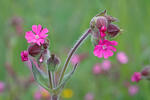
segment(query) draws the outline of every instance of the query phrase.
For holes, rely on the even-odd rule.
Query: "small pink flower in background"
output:
[[[101,66],[104,71],[108,71],[111,67],[111,61],[107,60],[103,60],[102,64],[101,65]]]
[[[40,91],[38,89],[34,94],[34,100],[41,100],[42,96]]]
[[[24,63],[24,61],[28,61],[28,51],[22,51],[21,54],[21,59]]]
[[[85,99],[83,100],[94,100],[94,95],[92,93],[88,93],[85,95]]]
[[[113,56],[113,51],[116,51],[116,48],[114,47],[112,47],[117,45],[119,44],[115,41],[103,40],[104,41],[100,40],[99,44],[95,46],[94,50],[93,54],[94,52],[94,55],[100,58],[104,57],[106,59],[110,57],[108,56]]]
[[[74,65],[80,62],[80,56],[78,54],[74,54],[71,59],[71,63]]]
[[[102,73],[102,71],[101,67],[99,63],[97,63],[97,64],[93,66],[93,70],[92,70],[94,75],[97,75]]]
[[[131,81],[134,82],[139,82],[141,80],[142,76],[140,72],[134,72],[134,73],[131,78]]]
[[[0,93],[2,93],[5,89],[5,83],[4,82],[0,82]]]
[[[42,44],[44,44],[45,40],[45,38],[49,35],[45,34],[48,33],[48,29],[46,28],[42,29],[42,27],[39,23],[38,27],[37,25],[33,25],[32,27],[32,31],[30,31],[26,32],[25,38],[26,38],[28,43],[36,43],[40,46]],[[34,33],[33,34],[33,32],[34,32]]]
[[[128,91],[131,96],[133,96],[138,93],[139,89],[138,86],[134,85],[130,85],[128,88]]]
[[[118,52],[117,55],[117,59],[120,63],[124,64],[128,63],[128,59],[127,55],[123,52]]]

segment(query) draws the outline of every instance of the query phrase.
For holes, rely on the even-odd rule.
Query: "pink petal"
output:
[[[37,25],[32,25],[32,31],[35,33],[37,33]]]
[[[29,32],[26,32],[25,38],[27,39],[28,43],[30,43],[36,40],[34,40],[35,38],[35,34],[31,31],[27,31]]]
[[[39,23],[37,31],[38,33],[39,34],[42,29],[42,27]]]
[[[48,29],[46,28],[45,28],[39,33],[41,34],[39,34],[41,38],[45,38],[49,35],[45,34],[48,33]]]
[[[113,52],[111,50],[107,50],[107,52],[109,56],[113,56]]]
[[[110,41],[111,43],[111,45],[117,46],[118,44],[118,42],[114,41]]]
[[[93,52],[95,56],[99,57],[100,59],[103,55],[103,54],[101,46],[97,45],[96,45]]]
[[[109,55],[107,51],[105,51],[107,50],[103,51],[104,58],[107,59],[108,59]]]
[[[32,31],[37,34],[39,34],[42,28],[42,27],[39,23],[38,27],[37,25],[32,25]]]
[[[108,46],[107,48],[111,50],[116,52],[117,49],[116,48],[112,46]]]

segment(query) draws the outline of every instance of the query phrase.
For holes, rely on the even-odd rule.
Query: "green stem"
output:
[[[63,78],[69,63],[72,56],[77,49],[83,41],[84,41],[91,31],[91,29],[89,29],[86,31],[85,32],[75,44],[71,50],[70,51],[64,65],[62,71],[61,71],[58,84],[60,84]]]
[[[49,79],[50,86],[51,90],[53,87],[52,83],[53,85],[52,80],[52,75],[49,69],[48,71]]]

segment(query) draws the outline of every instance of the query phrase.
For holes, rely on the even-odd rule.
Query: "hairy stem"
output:
[[[49,100],[59,100],[59,95],[52,94],[51,97],[51,99]]]
[[[52,83],[53,85],[52,80],[52,75],[49,69],[48,71],[49,79],[50,86],[51,90],[53,87]]]
[[[62,71],[61,71],[58,84],[60,84],[63,78],[68,65],[72,56],[77,49],[80,45],[83,41],[84,43],[84,41],[91,31],[91,29],[89,29],[86,31],[85,32],[75,44],[71,50],[70,51],[64,65]]]

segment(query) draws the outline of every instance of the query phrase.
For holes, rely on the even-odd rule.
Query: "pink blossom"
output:
[[[104,60],[101,65],[101,66],[104,71],[108,71],[111,67],[111,62],[108,60]]]
[[[128,58],[124,52],[118,52],[117,55],[117,59],[120,63],[125,64],[128,62]]]
[[[22,51],[21,54],[21,59],[24,63],[24,61],[28,61],[28,51]]]
[[[34,94],[34,100],[40,100],[42,96],[40,91],[38,89]]]
[[[99,44],[95,46],[94,50],[93,54],[94,52],[94,55],[100,58],[102,58],[104,56],[105,59],[109,58],[109,56],[113,56],[113,51],[116,51],[116,48],[114,47],[112,47],[117,45],[119,44],[115,41],[103,40],[104,41],[100,40]]]
[[[134,94],[138,93],[139,89],[138,86],[134,85],[132,85],[128,87],[128,91],[131,96],[136,95]]]
[[[78,54],[74,54],[71,59],[71,63],[74,65],[80,62],[80,56]]]
[[[102,71],[101,67],[99,63],[97,63],[97,64],[93,66],[93,70],[92,70],[94,75],[98,75],[98,74],[102,73]]]
[[[141,80],[142,76],[140,72],[134,72],[134,73],[131,78],[131,81],[134,82],[139,82]]]
[[[91,93],[87,93],[85,96],[85,100],[94,100],[94,95]]]
[[[45,38],[49,35],[45,34],[48,33],[48,29],[46,28],[42,29],[42,27],[39,23],[38,27],[37,25],[33,25],[32,27],[32,31],[30,31],[26,32],[25,38],[26,38],[28,43],[36,43],[40,46],[42,44],[44,44],[45,40]]]
[[[4,82],[0,82],[0,93],[2,93],[4,91],[5,87],[5,83]]]

